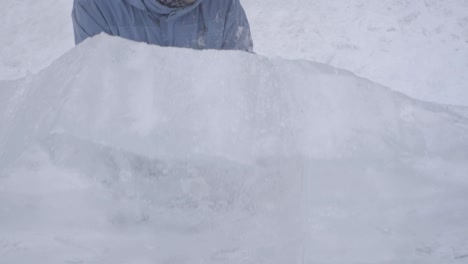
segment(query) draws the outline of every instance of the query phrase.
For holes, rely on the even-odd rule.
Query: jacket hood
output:
[[[197,7],[200,3],[205,0],[197,0],[192,4],[188,6],[179,8],[174,8],[163,5],[159,1],[155,0],[124,0],[129,4],[139,9],[159,16],[176,15],[183,14],[188,12]]]

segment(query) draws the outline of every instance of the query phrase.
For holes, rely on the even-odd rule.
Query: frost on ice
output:
[[[418,101],[341,70],[310,62],[273,59],[239,52],[197,51],[149,46],[106,36],[98,36],[75,48],[42,72],[22,80],[0,83],[0,263],[32,263],[39,259],[44,263],[399,263],[463,263],[468,253],[468,177],[468,110]]]

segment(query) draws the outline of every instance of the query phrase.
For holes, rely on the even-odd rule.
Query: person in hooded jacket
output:
[[[253,53],[253,44],[249,24],[244,10],[238,0],[74,0],[72,15],[76,45],[87,39],[102,32],[136,41],[165,46],[181,47],[197,49],[208,49],[241,50]]]

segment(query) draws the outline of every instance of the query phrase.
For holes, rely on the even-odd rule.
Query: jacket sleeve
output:
[[[95,14],[100,14],[99,10],[97,6],[94,1],[86,0],[74,0],[74,4],[72,13],[72,17],[74,30],[75,44],[77,45],[89,37],[91,37],[103,32],[109,33],[108,27],[107,27],[103,18]]]
[[[230,50],[241,50],[249,52],[253,52],[253,43],[249,23],[246,15],[244,10],[241,5],[239,0],[231,0],[228,8],[227,12],[224,35],[223,38],[223,49]]]

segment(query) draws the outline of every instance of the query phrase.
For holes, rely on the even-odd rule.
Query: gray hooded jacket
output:
[[[156,0],[75,0],[72,14],[76,45],[87,38],[103,32],[113,35],[137,41],[164,46],[170,46],[200,49],[222,49],[241,50],[253,52],[253,44],[248,21],[239,0],[196,0],[193,4],[183,7],[169,7]]]

